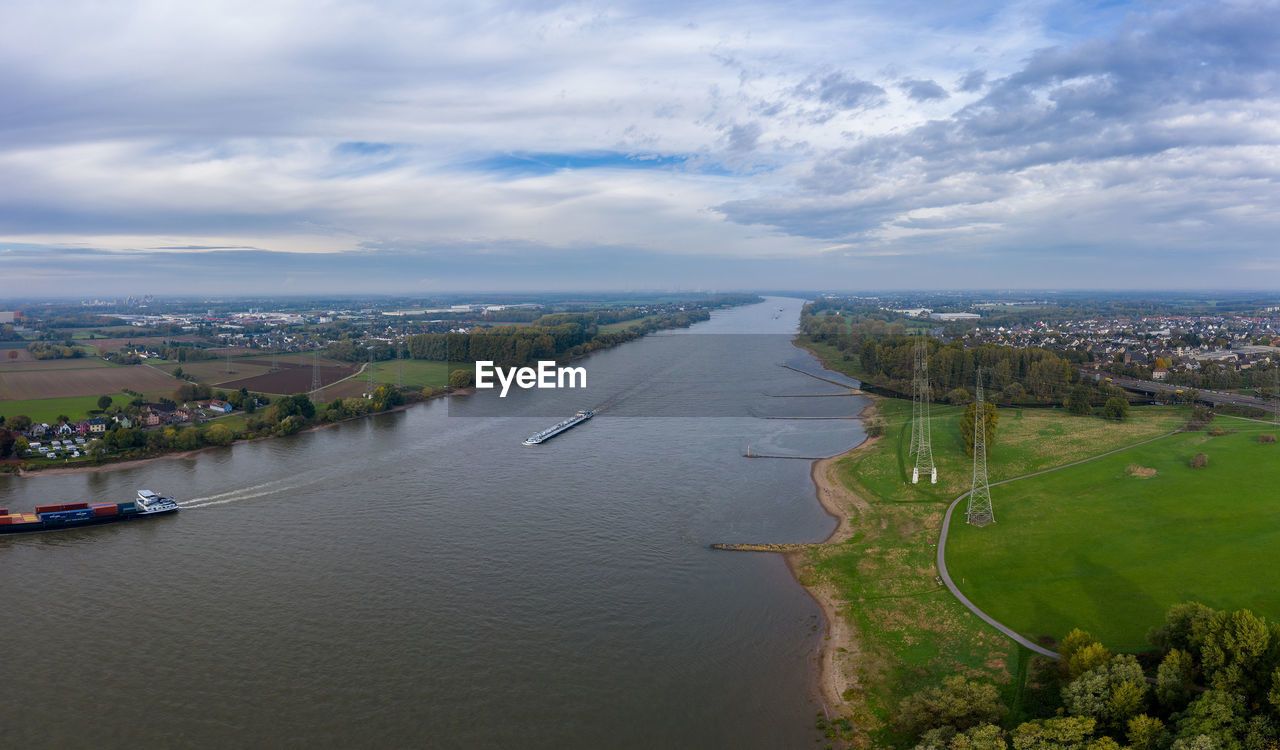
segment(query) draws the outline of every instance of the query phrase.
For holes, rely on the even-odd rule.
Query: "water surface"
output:
[[[712,541],[820,541],[835,526],[813,497],[808,461],[746,459],[742,452],[811,455],[839,453],[862,439],[857,421],[767,419],[763,417],[856,415],[862,398],[778,398],[840,389],[778,366],[782,362],[818,371],[811,358],[788,343],[802,301],[772,298],[764,304],[724,311],[687,331],[658,334],[581,360],[590,376],[588,393],[478,394],[301,434],[100,473],[0,479],[0,506],[26,510],[39,503],[128,499],[139,487],[174,494],[187,505],[177,517],[82,530],[0,538],[0,631],[6,636],[0,695],[0,745],[8,747],[155,747],[780,748],[812,745],[811,661],[820,637],[821,613],[775,555],[712,552]],[[601,416],[539,447],[520,442],[556,416],[603,405]]]

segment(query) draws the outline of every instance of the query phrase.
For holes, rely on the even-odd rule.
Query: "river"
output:
[[[310,432],[104,472],[0,479],[0,505],[23,511],[44,503],[130,499],[140,487],[175,495],[185,506],[175,517],[63,532],[0,537],[0,670],[0,747],[544,748],[769,748],[813,746],[812,663],[822,635],[821,612],[774,554],[713,552],[710,542],[820,541],[835,525],[814,499],[808,460],[746,459],[744,452],[802,456],[837,454],[862,440],[859,421],[766,417],[856,415],[866,403],[861,397],[795,398],[841,391],[778,364],[819,372],[812,357],[790,345],[802,300],[770,297],[765,303],[723,311],[685,331],[661,332],[578,361],[589,373],[586,391],[481,392]],[[596,406],[601,415],[540,446],[521,446],[523,438],[580,408]]]

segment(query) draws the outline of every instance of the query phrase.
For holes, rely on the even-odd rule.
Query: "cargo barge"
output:
[[[179,510],[179,506],[172,498],[161,496],[148,490],[139,490],[136,500],[120,503],[78,503],[36,506],[34,513],[8,513],[8,509],[0,509],[0,534],[5,534],[60,530],[154,517],[174,513]]]
[[[553,426],[537,433],[524,440],[523,444],[527,446],[536,445],[546,441],[557,435],[570,429],[593,417],[595,412],[588,410],[579,410],[575,416],[560,422]]]

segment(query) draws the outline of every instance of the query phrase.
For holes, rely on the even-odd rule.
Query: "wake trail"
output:
[[[182,508],[187,509],[204,508],[209,507],[263,497],[302,487],[307,485],[293,485],[291,486],[283,486],[262,491],[239,495],[234,494],[231,496],[216,500],[200,502],[189,502],[181,505]]]
[[[216,500],[247,492],[251,492],[287,482],[293,478],[283,478],[251,486],[191,499],[178,503],[180,507],[187,507],[196,504],[201,504],[209,501]]]

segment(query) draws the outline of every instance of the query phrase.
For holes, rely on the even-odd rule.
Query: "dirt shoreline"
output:
[[[845,667],[845,663],[855,658],[860,651],[856,636],[848,619],[839,613],[844,603],[833,585],[807,580],[803,573],[810,551],[804,548],[782,553],[788,568],[797,581],[819,605],[825,621],[824,637],[817,658],[817,669],[814,675],[815,691],[824,713],[829,719],[846,715],[846,691],[859,688],[855,676]],[[817,499],[826,512],[837,520],[837,526],[820,545],[837,544],[848,540],[854,533],[853,518],[869,508],[869,504],[837,479],[833,473],[839,461],[875,445],[880,438],[865,437],[860,443],[844,453],[814,461],[810,470]],[[865,421],[876,412],[876,397],[864,393],[872,401],[857,416]]]

